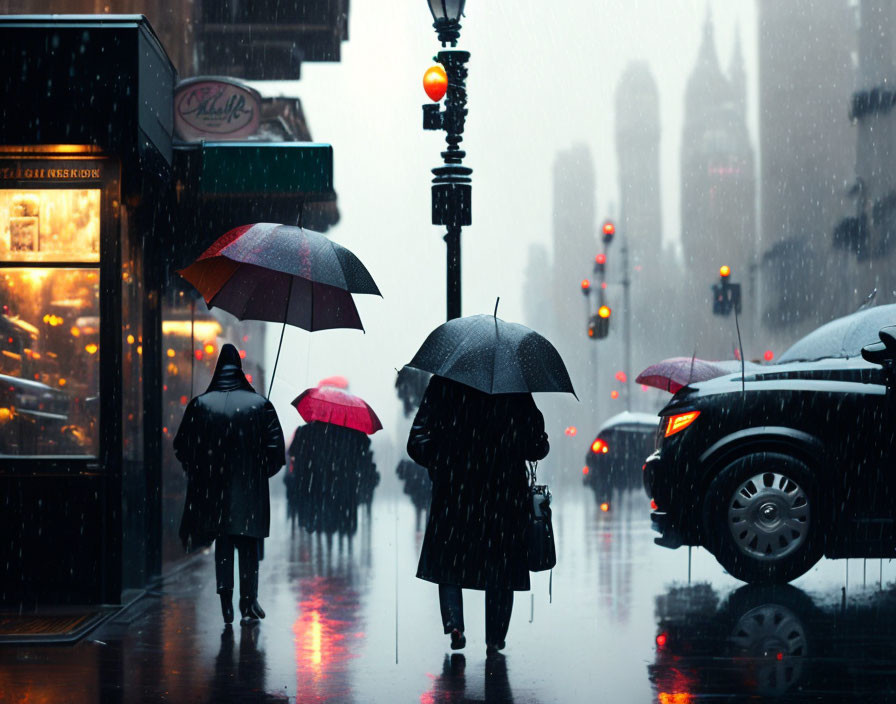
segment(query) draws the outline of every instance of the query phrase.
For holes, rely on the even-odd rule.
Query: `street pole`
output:
[[[452,49],[439,51],[436,59],[445,69],[448,80],[444,111],[437,104],[423,106],[423,129],[433,130],[442,129],[446,131],[447,149],[441,153],[445,165],[431,169],[434,176],[432,184],[432,224],[446,226],[446,311],[448,320],[461,317],[461,227],[471,225],[471,180],[472,169],[462,164],[465,153],[460,147],[465,124],[467,95],[465,85],[469,52]]]
[[[629,256],[629,250],[627,242],[627,234],[623,232],[623,245],[622,249],[624,273],[622,282],[624,291],[625,323],[625,335],[624,344],[625,366],[624,370],[625,376],[626,409],[630,412],[632,409],[631,386],[631,335],[632,317],[630,287],[631,281],[630,277]]]

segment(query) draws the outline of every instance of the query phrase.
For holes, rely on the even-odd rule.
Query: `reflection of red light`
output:
[[[659,704],[690,704],[692,701],[692,695],[688,692],[678,692],[674,693],[660,692],[658,696],[658,700]]]
[[[644,392],[648,391],[649,387],[646,385],[642,384],[641,387],[641,391]]]
[[[189,399],[188,398],[186,395],[182,395],[180,398],[180,404],[182,405],[186,405]]]
[[[245,374],[247,380],[251,385],[253,378],[251,374]]]
[[[764,352],[764,357],[765,361],[770,361],[774,358],[774,354],[772,350],[769,349]]]
[[[656,638],[657,646],[661,648],[664,647],[667,641],[667,633],[660,633]]]
[[[583,475],[587,475],[589,472],[589,468],[586,466],[585,465],[582,469],[582,473]]]
[[[600,505],[600,510],[603,512],[608,512],[610,507],[608,502],[602,502]]]

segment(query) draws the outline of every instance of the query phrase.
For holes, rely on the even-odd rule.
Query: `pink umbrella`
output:
[[[376,414],[365,401],[358,397],[335,388],[311,388],[301,393],[292,403],[306,422],[320,421],[360,431],[370,435],[383,428]]]
[[[343,376],[336,375],[325,378],[319,381],[317,385],[318,388],[323,387],[336,387],[342,389],[347,389],[349,385],[348,379]]]
[[[692,357],[673,357],[650,366],[640,373],[636,379],[637,383],[665,390],[674,393],[691,383],[705,381],[741,371],[741,363],[735,360],[725,361],[708,361]],[[747,362],[744,366],[748,368],[756,368],[754,364]]]

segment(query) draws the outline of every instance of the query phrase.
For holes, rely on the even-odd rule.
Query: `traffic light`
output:
[[[589,337],[593,339],[602,339],[608,337],[610,318],[613,311],[606,305],[604,304],[599,307],[597,314],[592,316],[589,321],[588,332]]]
[[[591,282],[587,279],[583,279],[580,286],[583,294],[587,297],[590,293],[591,287]]]
[[[720,283],[712,285],[713,295],[713,314],[718,315],[727,316],[733,311],[740,315],[741,312],[741,287],[739,283],[731,283],[729,280],[731,273],[730,266],[724,265],[719,269]]]
[[[594,272],[596,274],[603,275],[605,271],[606,259],[607,261],[606,254],[600,253],[595,257]]]
[[[602,229],[603,235],[603,241],[607,246],[611,243],[615,234],[615,224],[610,220],[606,220],[603,225]]]

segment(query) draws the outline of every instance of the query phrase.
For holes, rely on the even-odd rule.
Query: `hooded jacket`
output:
[[[179,535],[188,552],[207,546],[219,535],[238,535],[263,538],[269,535],[270,507],[268,480],[284,463],[284,439],[277,415],[271,403],[255,391],[243,373],[239,355],[234,345],[226,344],[221,351],[212,380],[206,392],[195,398],[188,405],[174,441],[174,451],[187,475],[187,493]]]

